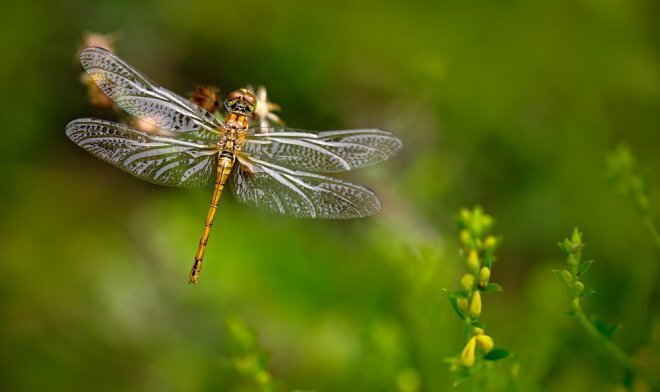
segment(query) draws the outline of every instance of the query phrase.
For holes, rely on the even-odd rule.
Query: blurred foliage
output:
[[[268,371],[268,358],[260,351],[256,337],[253,331],[249,329],[242,318],[235,316],[227,319],[227,328],[229,333],[231,346],[229,350],[232,355],[226,360],[228,368],[234,372],[239,377],[227,377],[228,380],[236,379],[246,381],[250,386],[247,387],[235,385],[226,387],[223,389],[240,390],[257,390],[263,392],[269,392],[275,390],[272,377]]]
[[[623,145],[619,145],[616,149],[608,154],[607,159],[607,173],[609,179],[615,188],[620,194],[629,198],[637,209],[644,224],[648,230],[657,247],[660,249],[660,234],[653,221],[653,211],[650,202],[650,175],[641,171],[637,166],[636,159],[627,146]]]
[[[381,1],[331,2],[117,1],[37,0],[1,4],[0,37],[5,61],[0,62],[5,132],[0,148],[0,173],[3,177],[0,234],[0,390],[190,391],[247,388],[245,376],[225,366],[237,349],[225,323],[237,314],[257,337],[251,349],[260,366],[282,390],[448,390],[454,378],[444,360],[464,344],[461,328],[442,288],[453,286],[465,272],[455,262],[460,244],[454,238],[453,215],[461,206],[480,204],[498,220],[498,232],[506,239],[499,251],[498,282],[507,290],[483,299],[488,333],[517,355],[496,365],[503,376],[516,375],[519,391],[643,389],[636,381],[626,383],[626,370],[596,350],[563,314],[562,288],[549,271],[560,263],[553,241],[576,225],[589,235],[589,257],[599,261],[584,282],[599,293],[589,297],[589,311],[624,324],[616,336],[617,345],[636,362],[660,375],[659,253],[635,207],[606,184],[605,153],[623,141],[652,176],[660,176],[659,134],[660,114],[660,3],[653,1],[592,0],[541,2],[415,2]],[[185,96],[199,84],[218,85],[222,94],[249,83],[266,86],[287,125],[310,129],[377,127],[393,130],[405,140],[405,151],[389,162],[346,176],[369,186],[383,198],[384,211],[375,218],[353,221],[315,221],[273,217],[237,204],[224,194],[208,247],[202,281],[192,288],[185,283],[212,191],[163,188],[140,181],[90,156],[65,138],[64,127],[71,119],[88,116],[114,118],[116,114],[90,107],[75,55],[85,31],[118,32],[117,52],[153,80]],[[658,205],[658,187],[644,187],[649,206]]]

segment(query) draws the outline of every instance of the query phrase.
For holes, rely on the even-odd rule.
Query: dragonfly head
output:
[[[257,100],[255,95],[249,89],[242,88],[228,94],[224,104],[227,111],[231,113],[235,113],[244,115],[247,117],[251,117],[256,107]]]

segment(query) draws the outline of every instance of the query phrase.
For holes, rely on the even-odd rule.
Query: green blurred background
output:
[[[269,359],[268,370],[281,390],[357,391],[378,390],[426,391],[451,390],[452,376],[444,359],[458,354],[464,345],[461,322],[453,312],[441,288],[456,288],[464,267],[459,259],[455,215],[460,207],[479,204],[498,221],[494,232],[504,237],[492,278],[505,292],[484,297],[482,318],[495,342],[516,354],[496,364],[492,390],[623,390],[624,370],[593,343],[573,320],[562,314],[568,306],[563,289],[550,270],[565,265],[557,244],[578,225],[588,245],[585,256],[596,260],[584,283],[598,292],[583,303],[587,312],[624,326],[614,340],[639,363],[657,367],[660,340],[658,251],[632,203],[616,193],[606,180],[605,154],[624,141],[653,176],[660,178],[660,67],[660,3],[654,0],[359,2],[90,1],[6,1],[0,7],[1,77],[4,132],[0,148],[0,219],[0,389],[8,391],[119,391],[257,390],[256,383],[230,365],[240,352],[225,323],[239,316],[258,338],[255,349]],[[405,141],[405,149],[393,160],[347,176],[376,190],[383,200],[383,212],[374,218],[352,221],[315,221],[271,216],[237,204],[229,193],[223,196],[199,285],[186,284],[212,190],[167,189],[143,182],[92,157],[64,137],[65,123],[79,117],[115,118],[89,105],[75,56],[85,31],[122,32],[116,48],[122,57],[159,83],[185,96],[199,83],[214,84],[225,93],[249,83],[266,85],[288,126],[312,129],[378,127],[393,130]],[[650,192],[651,204],[659,202],[658,185]]]

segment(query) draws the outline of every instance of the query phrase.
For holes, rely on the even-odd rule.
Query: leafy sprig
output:
[[[566,254],[566,268],[561,270],[553,270],[553,272],[564,285],[570,304],[569,316],[574,317],[583,328],[603,349],[607,353],[632,374],[635,370],[635,365],[629,356],[617,345],[612,340],[612,335],[619,329],[620,325],[608,326],[601,322],[596,322],[586,316],[581,305],[581,299],[596,292],[592,289],[587,289],[581,280],[593,264],[593,260],[582,260],[582,251],[585,245],[582,241],[582,235],[576,227],[571,236],[558,244],[559,248]]]

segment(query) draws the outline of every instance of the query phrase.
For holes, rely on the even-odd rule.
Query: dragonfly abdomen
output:
[[[234,164],[235,157],[232,151],[224,150],[220,152],[217,168],[217,175],[213,194],[206,220],[198,248],[189,278],[189,283],[196,284],[200,274],[206,246],[207,245],[211,229],[213,225],[214,219],[223,189]]]

